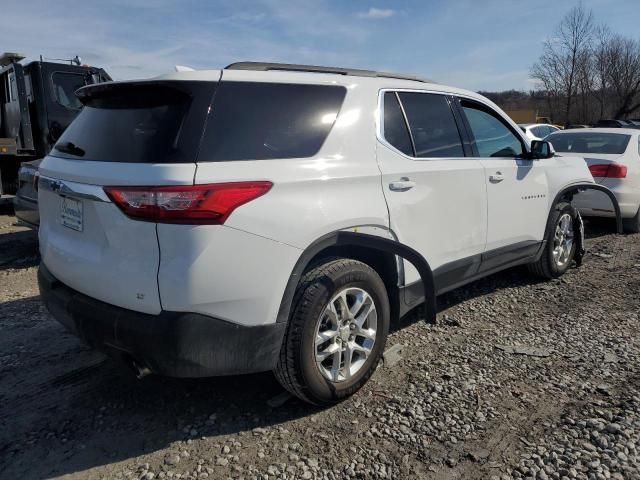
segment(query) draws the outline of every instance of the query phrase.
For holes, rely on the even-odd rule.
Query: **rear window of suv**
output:
[[[171,82],[133,82],[100,85],[81,90],[79,94],[85,107],[55,145],[52,155],[81,160],[140,163],[176,163],[296,158],[311,157],[317,153],[326,139],[336,119],[346,94],[346,89],[342,86],[243,82],[200,82],[175,81]]]
[[[549,136],[546,140],[552,143],[555,150],[562,153],[601,154],[622,154],[626,151],[631,135],[612,133],[588,132],[581,132],[579,133],[555,133]]]
[[[79,96],[85,106],[55,145],[52,155],[75,159],[110,162],[153,163],[186,163],[195,161],[207,113],[216,84],[215,82],[130,82],[95,85],[79,91]]]
[[[341,86],[247,82],[222,82],[216,91],[198,159],[200,162],[257,160],[311,157],[317,153],[326,139],[336,119],[346,94],[346,89]]]

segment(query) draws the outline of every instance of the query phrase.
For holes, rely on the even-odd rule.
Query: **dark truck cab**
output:
[[[14,53],[0,54],[0,197],[18,193],[16,204],[24,197],[28,207],[29,202],[37,204],[36,192],[32,182],[40,159],[47,154],[60,136],[80,111],[82,105],[75,95],[77,89],[89,84],[111,81],[111,77],[102,69],[81,64],[78,58],[68,64],[41,60],[29,62],[25,65],[19,62],[25,57]],[[19,167],[25,162],[29,162],[32,168],[27,168],[18,176]],[[32,222],[25,218],[28,224]]]

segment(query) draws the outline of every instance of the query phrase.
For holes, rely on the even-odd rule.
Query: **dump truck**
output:
[[[83,106],[75,95],[76,90],[86,85],[108,81],[112,78],[101,68],[83,65],[79,57],[66,61],[50,61],[42,58],[25,64],[21,63],[25,56],[15,53],[0,54],[0,204],[11,199],[18,189],[18,171],[22,163],[38,160],[46,156],[59,137],[76,116]]]

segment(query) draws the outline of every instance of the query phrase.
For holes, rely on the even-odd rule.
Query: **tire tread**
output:
[[[277,380],[288,392],[304,401],[317,405],[326,404],[313,397],[308,388],[304,385],[299,361],[295,358],[299,351],[294,347],[301,344],[305,320],[309,310],[313,305],[313,300],[317,292],[319,283],[323,278],[336,276],[342,269],[365,269],[377,276],[377,272],[363,262],[346,258],[327,258],[323,263],[316,266],[304,274],[294,295],[288,326],[285,333],[278,363],[274,371]],[[363,378],[361,384],[365,383],[375,370],[375,365],[370,370]],[[361,385],[356,384],[352,387],[353,391],[346,394],[349,395],[359,389]]]

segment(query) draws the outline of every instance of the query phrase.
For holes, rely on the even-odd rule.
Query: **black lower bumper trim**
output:
[[[144,314],[108,304],[82,294],[61,283],[41,264],[37,275],[41,297],[47,308],[57,320],[91,346],[120,359],[125,358],[158,374],[177,377],[203,377],[268,371],[275,367],[286,327],[283,323],[247,327],[199,314],[164,311],[157,315]]]

